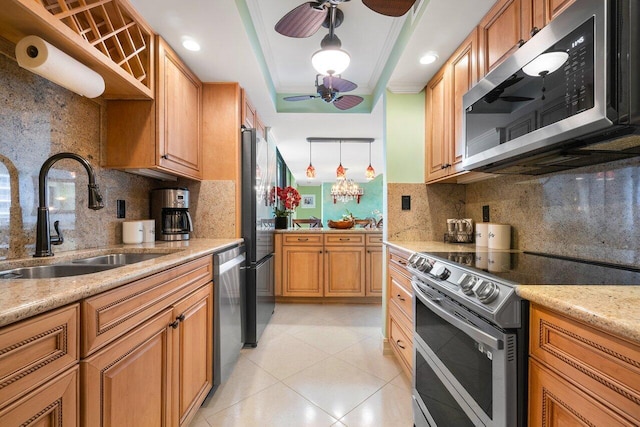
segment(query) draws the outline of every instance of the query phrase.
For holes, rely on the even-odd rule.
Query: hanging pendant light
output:
[[[365,176],[367,180],[371,180],[375,178],[375,171],[371,164],[371,142],[369,142],[369,164],[365,172]]]
[[[316,176],[315,168],[313,167],[311,159],[312,158],[311,153],[311,141],[309,144],[309,158],[310,160],[309,165],[306,170],[306,174],[307,178],[314,179]]]
[[[338,141],[340,142],[340,147],[339,151],[340,155],[340,161],[339,165],[336,170],[336,178],[339,179],[345,179],[346,177],[346,173],[345,169],[342,165],[341,160],[341,147],[342,141]]]

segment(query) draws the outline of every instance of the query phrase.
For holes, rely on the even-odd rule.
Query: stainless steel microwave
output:
[[[465,146],[464,169],[501,173],[537,175],[626,158],[640,155],[640,0],[578,0],[535,35],[516,52],[488,74],[463,97]]]

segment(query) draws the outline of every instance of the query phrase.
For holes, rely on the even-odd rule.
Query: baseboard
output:
[[[292,297],[276,296],[276,303],[296,303],[319,304],[382,304],[382,296],[366,297]]]

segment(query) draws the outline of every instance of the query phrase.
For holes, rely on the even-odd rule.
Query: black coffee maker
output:
[[[188,240],[193,229],[192,219],[189,213],[189,190],[185,188],[160,188],[151,191],[151,216],[155,220],[156,232],[156,240],[168,241],[183,240]]]

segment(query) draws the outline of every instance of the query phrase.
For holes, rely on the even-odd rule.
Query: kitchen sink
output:
[[[104,264],[100,265],[92,264],[55,264],[53,265],[48,265],[18,268],[0,272],[0,279],[42,279],[66,277],[95,273],[107,270],[121,266],[122,265],[110,265]]]
[[[0,279],[38,279],[57,278],[89,274],[95,273],[140,262],[166,255],[168,253],[114,253],[73,260],[69,263],[65,263],[48,265],[16,268],[11,270],[0,271]]]
[[[76,264],[103,265],[124,265],[137,263],[163,256],[168,254],[166,253],[115,253],[113,254],[109,254],[80,259],[74,260],[71,263]]]

